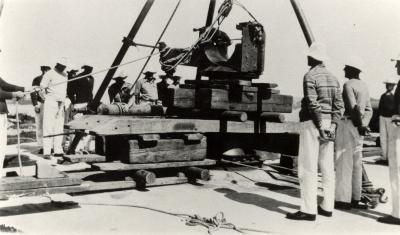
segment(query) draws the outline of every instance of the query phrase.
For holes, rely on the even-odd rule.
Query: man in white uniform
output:
[[[392,198],[392,211],[391,215],[378,218],[377,221],[383,223],[391,224],[400,225],[400,87],[398,82],[395,92],[394,96],[395,110],[395,114],[393,117],[393,127],[392,133],[389,137],[388,151],[389,171],[390,180],[391,184]],[[396,62],[397,75],[400,75],[400,55],[395,59],[392,60]]]
[[[63,136],[62,136],[64,124],[64,103],[66,98],[67,84],[67,76],[65,72],[66,67],[65,62],[60,62],[55,65],[54,69],[45,74],[40,85],[44,92],[44,96],[45,100],[44,102],[43,127],[43,136],[53,136],[51,137],[45,137],[43,140],[43,153],[45,159],[51,159],[51,149],[54,148],[54,156],[63,156],[63,151],[62,144]]]

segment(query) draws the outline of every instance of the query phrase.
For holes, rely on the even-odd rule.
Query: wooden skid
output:
[[[106,157],[101,155],[95,154],[71,154],[69,155],[64,155],[63,159],[66,161],[73,163],[84,162],[90,163],[93,162],[104,162],[106,161]]]
[[[2,191],[19,190],[31,189],[40,188],[57,187],[64,186],[79,185],[83,182],[80,179],[76,178],[66,177],[62,178],[40,179],[39,179],[32,177],[5,177],[0,180],[0,194]]]
[[[6,168],[19,167],[19,164],[18,155],[14,154],[12,155],[6,155],[4,160],[4,164],[3,167]],[[21,156],[21,160],[22,166],[32,166],[36,165],[36,161],[29,158],[30,157],[22,154]]]
[[[206,160],[199,161],[177,162],[160,163],[144,164],[127,164],[118,162],[104,163],[97,163],[93,164],[94,167],[100,170],[105,171],[122,171],[146,169],[154,169],[171,168],[175,168],[191,166],[200,166],[215,165],[216,161],[215,160],[205,159]]]
[[[142,143],[137,140],[129,140],[130,149],[126,159],[121,159],[122,161],[130,163],[148,163],[169,162],[184,161],[199,160],[203,160],[206,156],[206,147],[207,145],[205,136],[198,143],[188,144],[186,140],[180,139],[161,139],[156,142],[152,143]]]
[[[195,89],[190,89],[181,88],[177,89],[168,89],[167,102],[165,106],[169,107],[186,109],[190,109],[195,108]]]
[[[229,104],[228,91],[223,89],[203,88],[201,88],[196,96],[198,100],[199,108],[202,110],[228,110],[229,108]]]

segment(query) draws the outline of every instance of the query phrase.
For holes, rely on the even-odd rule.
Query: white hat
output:
[[[399,79],[396,78],[390,78],[392,79],[387,79],[382,83],[387,84],[395,84],[395,85],[399,82],[397,80]]]
[[[400,52],[396,57],[391,59],[392,63],[394,61],[400,61]]]
[[[364,62],[362,58],[358,56],[350,56],[345,64],[347,66],[349,66],[360,70],[361,71],[365,70],[364,69]]]
[[[118,75],[114,77],[114,79],[119,78],[126,79],[128,75],[122,70],[118,73]]]
[[[314,42],[309,48],[307,54],[307,56],[309,56],[319,61],[326,61],[328,58],[326,51],[326,45],[322,43],[316,42]]]

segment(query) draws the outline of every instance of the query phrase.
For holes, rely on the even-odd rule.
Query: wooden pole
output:
[[[210,174],[209,170],[196,167],[188,167],[186,171],[187,176],[189,179],[190,180],[194,180],[198,179],[206,181],[210,180]]]
[[[248,117],[246,112],[234,111],[224,111],[221,116],[223,120],[232,121],[243,122],[247,121]]]
[[[147,0],[139,15],[136,20],[136,21],[132,28],[127,37],[128,40],[123,40],[123,44],[111,66],[112,67],[120,65],[123,59],[129,48],[132,44],[130,40],[134,39],[142,24],[154,2],[154,0]],[[88,106],[88,109],[94,112],[96,111],[105,92],[115,73],[118,68],[114,68],[109,70],[106,75],[93,100]]]
[[[315,40],[315,39],[312,32],[307,20],[302,9],[299,4],[297,0],[290,0],[293,8],[295,12],[297,18],[302,30],[308,45],[309,47]]]

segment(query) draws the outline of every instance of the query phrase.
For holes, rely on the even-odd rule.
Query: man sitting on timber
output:
[[[135,86],[134,90],[135,102],[137,105],[140,104],[148,104],[152,105],[159,104],[157,88],[155,81],[156,80],[154,76],[155,72],[148,71],[144,73],[145,77],[138,80]]]
[[[127,77],[127,76],[124,71],[121,71],[117,76],[113,78],[115,81],[115,83],[110,86],[108,90],[109,97],[110,101],[110,103],[113,103],[115,98],[117,95],[117,94],[121,92],[123,85],[124,87],[125,81],[124,81]]]
[[[308,65],[312,68],[304,75],[303,86],[304,96],[302,108],[301,127],[298,160],[298,175],[300,183],[301,199],[301,204],[300,211],[293,213],[288,213],[285,218],[296,220],[303,220],[314,221],[317,213],[324,216],[331,217],[334,206],[334,192],[335,180],[333,152],[333,143],[332,139],[335,134],[336,124],[340,119],[343,106],[339,82],[326,68],[323,63],[327,58],[324,45],[319,43],[314,43],[309,47],[308,58]],[[322,183],[324,198],[321,204],[317,207],[318,170],[319,164],[322,175]]]
[[[352,208],[367,209],[366,205],[359,205],[361,197],[362,183],[362,155],[363,137],[369,133],[368,125],[372,116],[372,111],[368,89],[366,83],[360,80],[359,74],[364,70],[363,62],[361,58],[357,57],[350,57],[344,68],[345,77],[349,79],[343,86],[343,97],[345,108],[344,115],[338,126],[335,144],[336,156],[335,155],[336,177],[335,204],[335,208],[348,210]]]

